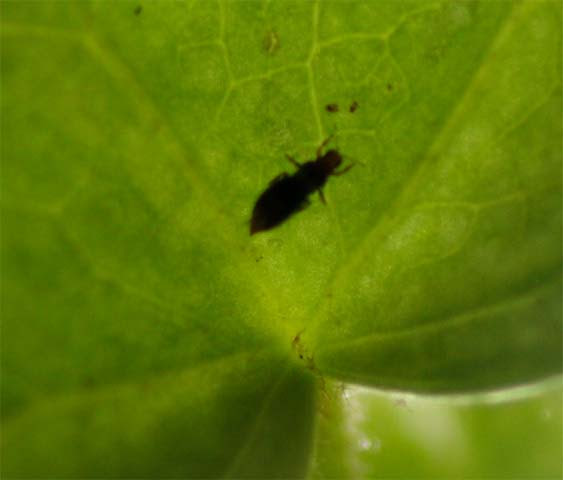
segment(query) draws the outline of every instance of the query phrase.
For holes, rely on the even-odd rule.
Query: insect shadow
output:
[[[337,171],[343,160],[341,153],[335,149],[331,149],[323,154],[323,149],[334,136],[329,136],[317,149],[315,159],[302,164],[296,161],[293,157],[286,155],[287,159],[297,168],[296,172],[292,175],[285,172],[280,174],[270,181],[268,188],[259,196],[254,206],[250,224],[250,235],[263,231],[269,230],[279,225],[296,213],[303,210],[310,204],[309,195],[318,191],[322,203],[327,204],[322,189],[330,176],[342,175],[351,169],[355,164],[353,163],[342,169]]]

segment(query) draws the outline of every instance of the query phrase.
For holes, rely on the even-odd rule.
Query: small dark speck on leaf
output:
[[[143,9],[144,8],[140,5],[139,5],[135,8],[134,13],[134,14],[138,16],[142,11]]]
[[[265,51],[268,55],[274,55],[280,47],[279,37],[277,33],[273,30],[269,30],[265,35],[263,41],[263,47]]]
[[[264,257],[262,255],[256,258],[256,263],[260,262]]]
[[[349,109],[350,113],[354,113],[357,109],[359,105],[357,101],[355,101],[350,105]]]
[[[339,107],[338,104],[334,103],[330,103],[332,104],[327,104],[326,107],[325,106],[327,112],[334,113],[339,111]]]
[[[387,89],[389,92],[393,90],[393,85],[390,83],[387,84]]]

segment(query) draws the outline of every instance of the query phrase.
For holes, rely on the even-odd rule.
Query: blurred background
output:
[[[554,380],[539,387],[529,387],[462,397],[427,397],[399,394],[388,394],[357,386],[340,387],[343,415],[337,419],[333,409],[320,414],[317,447],[311,478],[384,478],[543,479],[562,478],[562,393],[560,381]],[[333,449],[348,450],[348,454],[336,459]]]

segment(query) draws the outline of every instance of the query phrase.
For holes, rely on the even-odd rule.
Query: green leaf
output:
[[[276,474],[286,478],[303,477],[307,467],[313,416],[311,386],[300,372],[285,369],[269,355],[243,353],[201,366],[164,374],[157,378],[99,388],[90,388],[38,402],[17,418],[9,423],[4,447],[8,453],[4,467],[8,474],[24,473],[35,478],[54,477],[155,477],[178,478],[188,474],[192,477],[248,476],[261,477]],[[284,448],[280,448],[286,425],[291,425],[294,441]]]
[[[380,61],[398,74],[405,98],[373,134],[378,155],[366,168],[369,181],[361,182],[347,211],[356,212],[349,231],[361,238],[335,272],[330,283],[331,300],[322,302],[315,318],[319,366],[325,372],[347,380],[379,386],[431,392],[460,391],[495,387],[529,381],[560,371],[561,345],[561,41],[561,26],[552,3],[534,2],[485,5],[474,3],[452,4],[417,14],[413,20],[402,23],[385,44],[387,55]],[[338,64],[339,50],[331,59],[330,50],[318,60],[321,67]],[[368,158],[369,143],[364,141],[362,158]]]
[[[539,381],[561,372],[561,57],[561,28],[556,1],[498,2],[245,2],[204,0],[183,2],[1,2],[2,318],[2,465],[5,476],[100,477],[305,477],[315,450],[317,471],[351,472],[345,460],[323,457],[314,428],[331,433],[331,426],[314,421],[314,411],[340,402],[327,386],[330,379],[414,392],[471,392]],[[354,169],[326,185],[327,208],[318,201],[273,231],[249,237],[248,222],[254,201],[272,178],[289,167],[285,153],[306,161],[328,135]],[[325,111],[328,103],[338,103],[339,113]],[[347,421],[336,413],[334,423]]]
[[[320,450],[316,455],[321,458],[344,459],[354,468],[355,475],[340,476],[338,469],[326,470],[326,463],[315,464],[310,478],[495,478],[499,479],[522,478],[562,478],[561,451],[563,440],[561,435],[562,407],[562,390],[559,382],[540,395],[520,392],[515,396],[513,391],[509,397],[503,392],[460,398],[427,398],[409,395],[384,396],[366,389],[354,387],[347,389],[341,415],[348,420],[342,425],[332,421],[330,431],[323,431],[324,438],[317,442]],[[343,447],[340,437],[349,437],[347,442]]]

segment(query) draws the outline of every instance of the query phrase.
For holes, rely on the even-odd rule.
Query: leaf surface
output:
[[[315,455],[320,460],[312,467],[310,478],[462,478],[561,478],[561,446],[562,393],[560,384],[555,383],[538,395],[537,391],[533,394],[498,392],[459,397],[452,401],[451,397],[431,398],[403,394],[385,395],[360,387],[348,387],[345,392],[341,416],[346,418],[344,424],[319,420],[323,437],[316,441],[319,449]],[[334,465],[338,460],[348,462],[354,473],[343,476],[339,465]],[[346,444],[341,441],[342,437],[348,437]]]
[[[107,477],[304,477],[311,462],[315,426],[314,411],[322,407],[328,378],[414,392],[471,392],[534,382],[561,372],[561,33],[557,2],[209,2],[23,2],[1,2],[2,111],[2,344],[3,470],[8,476]],[[326,208],[318,200],[277,229],[249,238],[248,222],[254,201],[272,178],[290,167],[284,153],[306,161],[329,134],[347,162],[359,163],[348,174],[328,180]],[[327,470],[349,471],[345,460],[323,458]],[[324,109],[329,102],[340,105],[337,114]]]

